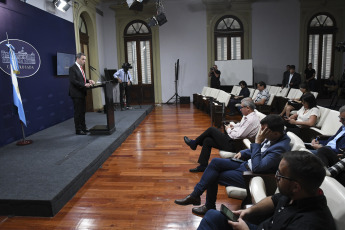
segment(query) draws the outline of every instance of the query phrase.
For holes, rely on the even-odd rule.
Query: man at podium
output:
[[[87,92],[87,88],[91,87],[96,83],[92,80],[88,80],[83,69],[84,64],[85,66],[86,57],[84,53],[78,53],[76,56],[76,61],[74,65],[69,68],[69,78],[70,80],[69,95],[72,98],[74,107],[74,119],[76,134],[79,135],[86,135],[89,131],[86,127],[85,121],[86,103],[86,99],[85,99]]]

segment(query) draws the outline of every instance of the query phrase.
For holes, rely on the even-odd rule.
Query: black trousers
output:
[[[211,149],[214,148],[221,150],[223,150],[233,152],[235,149],[231,139],[228,134],[224,133],[223,133],[216,128],[214,127],[210,127],[198,137],[195,140],[197,145],[203,146],[198,160],[199,164],[206,167],[208,164],[209,159],[211,154]]]
[[[126,97],[126,106],[129,107],[130,105],[130,88],[132,87],[128,86],[128,83],[127,82],[124,82],[120,83],[120,102],[121,108],[124,108],[124,93]]]
[[[322,161],[326,167],[330,167],[337,163],[339,160],[339,158],[335,152],[333,152],[331,148],[327,147],[323,147],[319,149],[318,149],[315,155],[319,157]],[[345,172],[343,171],[336,176],[334,178],[340,183],[344,186],[345,186]]]
[[[74,107],[74,116],[75,130],[77,131],[86,130],[85,118],[86,106],[86,101],[85,97],[83,98],[72,98]]]
[[[301,132],[301,128],[296,125],[292,124],[291,125],[288,121],[284,121],[284,125],[287,127],[286,132],[291,132],[297,135],[298,136],[300,136]]]

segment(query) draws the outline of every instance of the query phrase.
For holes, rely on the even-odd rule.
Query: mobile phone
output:
[[[231,158],[232,161],[238,162],[242,163],[246,161],[236,158]]]
[[[229,209],[224,205],[222,203],[221,207],[220,212],[224,215],[230,220],[234,222],[238,222],[238,216],[237,216]]]

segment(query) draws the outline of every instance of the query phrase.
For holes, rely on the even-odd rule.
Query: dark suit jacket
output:
[[[82,98],[86,96],[87,90],[86,92],[87,88],[86,89],[85,84],[83,76],[80,70],[76,64],[75,64],[69,68],[69,77],[70,81],[69,96],[77,98]],[[88,83],[89,82],[86,78],[86,82]]]
[[[292,79],[291,79],[290,83],[292,83],[292,84],[291,88],[295,88],[298,89],[301,82],[301,75],[299,73],[295,72],[293,75]],[[284,78],[282,83],[283,87],[286,87],[289,81],[290,74],[286,74],[285,76],[284,74]]]
[[[332,149],[335,153],[339,154],[343,153],[338,149],[343,148],[341,149],[345,148],[345,135],[342,135],[336,142],[336,149]],[[320,140],[319,143],[325,146],[326,145],[338,135],[342,130],[343,126],[341,126],[335,135],[331,137],[327,140]]]
[[[262,144],[252,143],[249,149],[241,150],[241,159],[251,159],[252,163],[252,171],[255,173],[275,173],[278,168],[281,158],[282,154],[291,150],[290,143],[291,139],[285,134],[284,134],[277,143],[273,144],[262,153],[261,154],[261,150]]]

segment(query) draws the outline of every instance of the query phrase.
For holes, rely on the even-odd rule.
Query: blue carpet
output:
[[[14,143],[8,145],[0,148],[0,215],[33,216],[54,216],[75,194],[104,162],[121,144],[133,131],[153,108],[152,104],[131,110],[121,111],[115,111],[115,125],[116,131],[110,135],[91,135],[83,136],[75,135],[73,118],[28,137],[26,138],[34,141],[31,145],[23,146],[18,146]],[[106,124],[106,115],[101,113],[86,113],[86,124],[90,128],[96,125]]]

